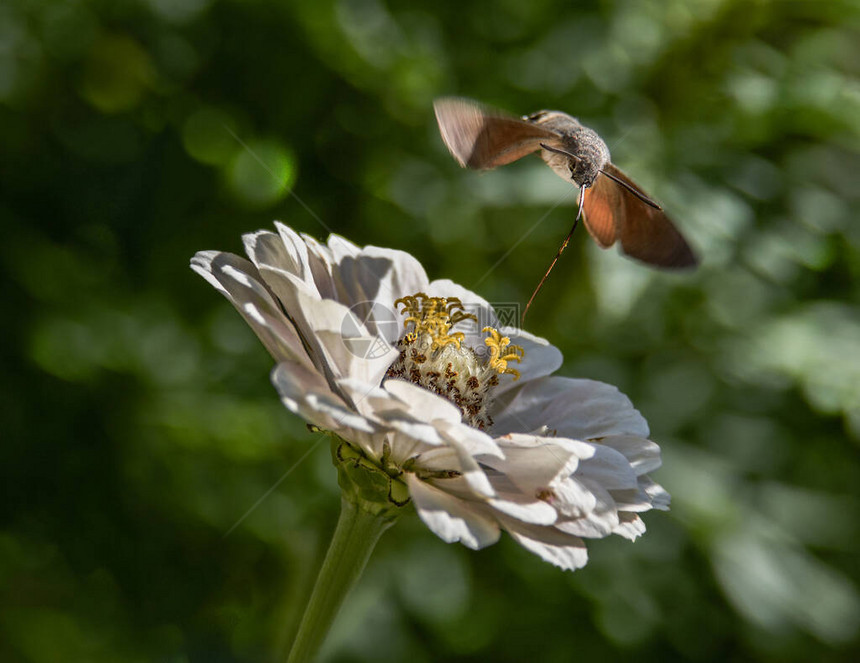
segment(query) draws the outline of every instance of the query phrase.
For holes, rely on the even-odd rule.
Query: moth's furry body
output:
[[[608,147],[595,131],[584,126],[575,118],[565,113],[558,111],[542,110],[525,117],[527,121],[556,133],[560,148],[577,158],[576,159],[545,149],[541,149],[541,157],[561,178],[567,181],[571,179],[580,187],[590,188],[599,174],[610,161],[610,153]]]

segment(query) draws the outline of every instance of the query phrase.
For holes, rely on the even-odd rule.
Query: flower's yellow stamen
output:
[[[463,313],[464,306],[459,298],[431,297],[424,293],[418,293],[395,300],[395,306],[403,306],[401,313],[407,316],[404,322],[404,328],[413,327],[407,335],[407,339],[411,341],[417,340],[421,335],[426,334],[430,337],[432,343],[431,350],[436,350],[452,344],[459,348],[465,336],[462,332],[451,333],[451,328],[457,323],[467,319],[477,321],[476,315]]]
[[[473,347],[469,347],[464,332],[452,332],[452,328],[460,322],[469,321],[478,322],[477,316],[466,312],[466,306],[459,298],[431,297],[421,292],[398,299],[394,304],[405,318],[404,326],[405,332],[398,342],[401,356],[386,370],[386,378],[407,380],[447,399],[459,408],[464,422],[481,430],[488,430],[494,424],[488,410],[492,402],[492,391],[500,382],[500,374],[508,374],[518,379],[521,372],[509,367],[509,362],[520,362],[525,354],[522,348],[513,344],[495,329],[487,327],[483,330],[491,335],[484,340],[490,352],[478,354]],[[446,476],[429,476],[425,478],[450,478]]]
[[[512,374],[515,380],[519,379],[521,374],[518,370],[508,367],[508,362],[513,361],[520,362],[524,356],[524,349],[517,345],[511,345],[509,337],[503,337],[498,330],[491,327],[485,327],[482,331],[491,335],[485,339],[485,344],[490,348],[490,358],[488,362],[489,366],[494,369],[500,374]]]

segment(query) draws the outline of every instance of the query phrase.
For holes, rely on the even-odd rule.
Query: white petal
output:
[[[410,418],[397,419],[389,418],[384,422],[390,427],[401,435],[412,439],[426,445],[439,446],[444,446],[444,441],[436,429],[432,424],[421,422],[417,422]],[[412,452],[404,453],[399,447],[392,449],[392,458],[396,462],[406,459]]]
[[[373,424],[350,407],[340,398],[332,392],[326,380],[316,372],[294,362],[281,362],[272,372],[272,381],[287,408],[317,426],[340,433],[349,429],[367,434],[377,431]],[[347,434],[345,439],[354,439]]]
[[[398,351],[377,337],[367,334],[360,336],[344,336],[340,330],[316,329],[315,338],[330,366],[335,367],[334,376],[352,378],[374,386],[379,386],[387,370],[399,355]]]
[[[416,452],[416,442],[437,447],[446,443],[433,423],[414,415],[422,411],[408,400],[409,394],[403,399],[396,393],[397,389],[390,391],[383,387],[373,387],[362,380],[342,379],[335,382],[354,402],[359,411],[378,422],[383,426],[397,433],[398,439],[408,438],[406,444],[402,441],[391,449],[392,459],[396,462],[404,461]],[[386,385],[395,381],[389,380]]]
[[[490,499],[486,502],[496,510],[520,521],[537,525],[552,525],[558,520],[558,514],[554,508],[545,502],[525,495],[510,493],[500,493],[498,497]]]
[[[335,264],[340,263],[345,257],[353,257],[359,254],[362,249],[342,236],[335,234],[331,234],[328,239],[327,244],[332,253],[333,259]]]
[[[652,500],[652,508],[660,510],[668,510],[671,500],[669,493],[663,487],[656,483],[648,477],[641,477],[639,481],[642,487]]]
[[[504,454],[504,459],[486,458],[481,459],[484,464],[503,473],[524,493],[534,496],[537,491],[543,490],[575,471],[580,460],[574,452],[557,445],[553,439],[522,435],[511,435],[495,439]]]
[[[559,436],[582,440],[606,437],[612,435],[634,435],[648,438],[648,423],[633,406],[629,399],[613,386],[595,381],[560,377],[545,377],[527,382],[520,388],[505,395],[509,403],[497,412],[495,407],[491,413],[495,420],[493,432],[498,435],[510,432],[526,432],[545,426],[555,430]]]
[[[496,494],[485,473],[481,467],[458,454],[457,450],[449,446],[442,446],[426,450],[416,457],[416,471],[419,475],[424,470],[452,471],[458,472],[459,476],[438,479],[432,478],[425,479],[427,483],[443,490],[452,496],[469,501],[482,501],[496,496]]]
[[[222,260],[236,265],[237,269],[241,269],[242,263],[247,263],[247,269],[252,270],[256,272],[255,268],[247,261],[233,254],[210,250],[198,251],[192,258],[190,262],[191,268],[205,279],[223,295],[228,298],[232,296],[230,292],[216,277],[213,272],[213,261],[223,256]]]
[[[413,501],[420,518],[437,536],[450,543],[459,541],[471,549],[479,549],[495,543],[501,534],[497,523],[473,509],[466,503],[448,494],[421,481],[411,474],[406,474],[406,481]]]
[[[615,450],[598,443],[594,443],[595,454],[590,458],[582,460],[576,473],[577,478],[589,481],[607,490],[621,490],[634,489],[638,487],[637,478],[632,468],[624,456]]]
[[[320,299],[292,274],[263,265],[260,271],[269,286],[279,298],[313,352],[320,357],[327,377],[331,380],[348,377],[361,379],[373,384],[379,384],[385,372],[397,355],[397,351],[389,346],[371,346],[375,339],[347,307],[333,300]],[[359,347],[359,341],[365,344]]]
[[[560,519],[556,526],[566,532],[589,538],[602,538],[608,536],[617,527],[619,520],[617,506],[610,493],[601,486],[590,481],[573,478],[572,481],[580,483],[595,496],[595,507],[580,517],[571,519],[567,518]],[[555,504],[560,513],[564,511],[560,504]]]
[[[622,513],[619,513],[619,525],[613,530],[613,534],[617,534],[632,541],[636,539],[646,531],[645,524],[638,515],[629,513]]]
[[[424,269],[416,259],[405,252],[371,246],[367,246],[356,255],[342,260],[337,269],[337,273],[351,302],[375,302],[386,314],[381,321],[387,329],[389,326],[396,335],[386,337],[393,342],[400,334],[403,319],[394,303],[397,299],[423,291],[427,288],[428,280]],[[381,327],[378,332],[386,334]]]
[[[392,462],[401,466],[408,459],[416,457],[423,457],[423,455],[434,451],[438,449],[445,449],[443,440],[438,437],[432,438],[431,442],[424,441],[421,437],[396,430],[394,430],[387,438],[391,455]]]
[[[435,424],[416,417],[415,412],[420,413],[420,409],[413,410],[413,406],[385,388],[373,385],[361,380],[349,378],[336,380],[337,387],[352,401],[359,412],[384,426],[408,435],[413,433],[416,438],[435,446],[442,445],[444,441]]]
[[[433,470],[453,470],[459,472],[463,481],[471,496],[483,498],[494,497],[495,492],[486,475],[475,456],[489,457],[502,455],[501,451],[489,436],[460,422],[453,422],[435,418],[430,426],[438,437],[439,448],[425,450],[416,460],[417,468]],[[389,425],[396,426],[398,430],[405,434],[423,433],[419,425],[398,420],[397,415],[391,415],[385,420]],[[405,458],[401,449],[392,449],[392,458]]]
[[[256,266],[267,265],[289,271],[297,276],[304,277],[304,267],[307,263],[306,251],[302,243],[285,242],[279,234],[264,230],[243,235],[243,242],[247,255]],[[293,233],[288,228],[286,232]]]
[[[456,444],[471,456],[491,456],[503,458],[504,454],[497,444],[489,435],[478,429],[472,427],[459,421],[453,423],[449,420],[444,421],[436,419],[434,424],[444,438]]]
[[[593,492],[585,485],[573,478],[569,478],[553,486],[552,505],[566,518],[580,518],[596,509],[598,501]]]
[[[660,468],[662,463],[660,447],[655,442],[641,437],[629,435],[607,436],[600,440],[600,444],[610,447],[624,455],[638,477]]]
[[[583,567],[587,563],[588,557],[584,541],[578,537],[563,532],[554,527],[546,526],[529,525],[501,516],[500,521],[516,542],[545,560],[565,570],[573,570]]]
[[[305,243],[309,256],[314,255],[320,261],[329,267],[335,266],[336,262],[334,255],[329,247],[325,244],[319,241],[314,237],[305,233],[299,234],[292,233]],[[275,223],[282,235],[287,231],[294,232],[282,224]]]
[[[330,319],[320,328],[331,329],[341,329],[343,324],[346,308],[334,301],[321,299],[315,285],[306,283],[301,277],[284,268],[263,263],[258,266],[261,275],[267,286],[280,301],[287,314],[292,318],[302,337],[310,339],[313,329],[307,321],[308,315],[316,319],[328,315]],[[325,308],[318,311],[314,310],[321,302],[325,302]]]
[[[385,402],[381,399],[370,398],[375,408],[373,415],[387,425],[405,434],[414,435],[429,443],[456,446],[465,454],[471,456],[482,454],[501,456],[501,452],[489,436],[460,422],[460,411],[449,401],[421,387],[400,379],[389,379],[384,382],[384,388],[395,402]]]
[[[647,511],[653,508],[652,503],[652,499],[641,486],[634,490],[625,490],[621,491],[615,490],[610,492],[620,513],[622,511],[638,513]]]
[[[246,252],[258,269],[265,267],[284,271],[292,274],[311,289],[316,290],[308,261],[307,249],[304,243],[294,231],[285,225],[275,222],[278,234],[267,231],[259,231],[244,235],[243,240]]]
[[[303,345],[299,336],[292,324],[283,316],[279,310],[274,310],[264,303],[256,302],[245,302],[239,310],[273,357],[276,362],[285,361],[297,361],[310,368],[314,366],[314,362]]]
[[[446,440],[446,446],[430,450],[420,455],[416,462],[417,467],[422,469],[439,470],[453,470],[460,473],[460,478],[471,496],[481,498],[495,497],[495,491],[485,473],[476,460],[462,446],[451,440]]]
[[[586,538],[605,538],[614,532],[619,523],[619,513],[613,508],[607,508],[599,503],[596,509],[582,517],[574,519],[560,519],[555,526],[560,530],[570,534]]]
[[[318,292],[322,298],[343,301],[341,296],[342,291],[333,273],[336,269],[335,261],[330,249],[309,235],[302,234],[301,239],[305,244],[307,251],[309,269]]]
[[[357,378],[340,378],[335,381],[336,386],[340,393],[344,394],[353,405],[357,411],[367,417],[381,421],[388,410],[392,409],[403,411],[405,406],[388,392],[381,387]]]
[[[320,243],[312,236],[302,233],[299,239],[305,243],[308,254],[310,271],[314,278],[314,282],[321,297],[339,302],[350,308],[354,302],[348,294],[347,285],[339,275],[339,264],[344,260],[358,253],[358,247],[342,237],[335,235],[330,235],[328,239],[328,245]],[[337,251],[332,250],[332,246],[336,247]]]
[[[470,487],[474,495],[485,498],[489,498],[494,496],[495,492],[486,475],[474,459],[466,454],[462,449],[456,449],[460,467],[461,476]]]
[[[382,384],[385,389],[409,406],[409,411],[417,420],[429,422],[436,420],[455,422],[460,422],[462,416],[460,410],[452,403],[446,399],[422,387],[401,379],[388,379]]]
[[[198,252],[192,259],[191,267],[224,295],[242,315],[276,361],[288,360],[301,362],[309,367],[312,363],[294,327],[285,317],[267,289],[261,282],[256,268],[249,262],[235,255],[211,251]]]

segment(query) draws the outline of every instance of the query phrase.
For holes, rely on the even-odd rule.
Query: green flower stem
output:
[[[387,510],[379,509],[377,505],[360,500],[356,503],[344,498],[341,503],[341,513],[330,545],[315,584],[313,592],[299,628],[297,636],[288,658],[288,663],[306,663],[314,660],[344,600],[360,577],[380,536],[395,520]]]

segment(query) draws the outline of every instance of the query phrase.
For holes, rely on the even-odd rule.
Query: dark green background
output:
[[[850,660],[860,629],[858,530],[860,410],[860,230],[856,211],[860,196],[860,8],[855,2],[491,0],[472,2],[354,0],[291,2],[184,0],[5,1],[0,8],[0,265],[3,287],[0,582],[0,659],[7,661],[262,661],[276,659],[289,642],[338,510],[338,494],[325,443],[320,445],[229,535],[224,535],[317,440],[282,407],[268,381],[271,360],[229,304],[187,267],[196,249],[241,250],[240,234],[282,221],[322,239],[332,230],[357,242],[405,249],[420,258],[432,278],[452,278],[497,303],[525,301],[573,220],[575,193],[533,157],[485,175],[460,170],[440,142],[430,106],[437,95],[463,94],[520,114],[544,108],[562,108],[602,133],[620,166],[662,201],[705,258],[695,275],[663,275],[597,249],[580,230],[530,313],[528,328],[559,346],[567,359],[561,374],[608,380],[632,396],[664,450],[664,468],[655,476],[674,495],[672,512],[646,514],[648,533],[634,544],[617,537],[591,543],[588,567],[564,574],[506,539],[480,553],[441,542],[412,516],[385,535],[359,588],[335,625],[326,656],[337,661],[809,661]]]

